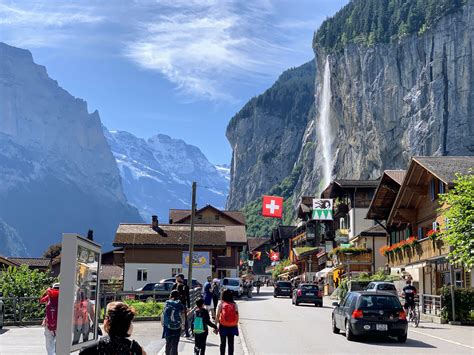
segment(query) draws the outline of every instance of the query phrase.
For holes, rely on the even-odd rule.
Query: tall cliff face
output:
[[[30,52],[0,43],[0,178],[0,217],[3,226],[0,230],[0,238],[7,243],[0,243],[0,253],[29,253],[37,256],[51,243],[59,241],[63,232],[76,232],[85,234],[89,228],[94,229],[96,240],[109,248],[118,223],[122,221],[142,221],[137,210],[128,205],[122,189],[120,175],[109,147],[104,137],[98,112],[88,114],[86,102],[73,97],[48,76],[45,68],[34,63]]]
[[[265,123],[265,116],[254,116],[254,121],[237,120],[240,126],[231,121],[227,134],[234,149],[234,162],[229,200],[232,206],[238,207],[247,204],[269,190],[271,184],[277,185],[281,183],[281,176],[297,168],[301,171],[290,198],[294,207],[303,194],[315,195],[324,188],[323,173],[326,162],[323,158],[325,149],[321,135],[322,130],[321,115],[325,63],[329,60],[329,88],[330,92],[329,121],[330,161],[331,177],[361,179],[378,177],[384,169],[405,168],[410,157],[416,155],[474,155],[474,73],[473,69],[474,1],[468,0],[461,10],[446,15],[421,34],[411,34],[391,43],[359,44],[347,44],[341,50],[328,52],[317,40],[314,46],[315,52],[316,74],[313,79],[316,94],[307,107],[315,107],[314,111],[290,122],[279,119],[284,124],[268,127],[272,132],[271,140],[266,140],[267,132],[253,129]],[[273,138],[285,135],[287,129],[299,132],[302,141],[296,141],[297,134],[291,144],[298,150],[271,164],[264,161],[261,156],[265,151],[280,150],[280,139]],[[270,183],[262,185],[258,177],[270,174],[266,179]],[[267,147],[261,148],[263,140]]]
[[[231,166],[231,183],[227,207],[231,209],[240,209],[248,202],[266,192],[274,185],[280,182],[291,173],[300,152],[306,125],[311,121],[313,105],[315,68],[314,62],[309,62],[297,68],[291,69],[283,73],[273,86],[263,94],[250,100],[231,120],[227,129],[227,137],[233,149],[233,154]]]
[[[197,202],[200,206],[211,204],[218,208],[224,208],[228,190],[228,180],[225,175],[225,170],[223,166],[219,172],[216,167],[209,162],[199,148],[188,144],[181,140],[172,138],[166,135],[159,134],[145,140],[123,131],[108,131],[104,128],[104,133],[115,157],[122,179],[125,193],[129,202],[138,208],[142,217],[146,220],[151,220],[151,215],[158,215],[160,221],[168,222],[168,213],[170,208],[179,208],[188,209],[191,205],[191,182],[196,181],[198,185]]]

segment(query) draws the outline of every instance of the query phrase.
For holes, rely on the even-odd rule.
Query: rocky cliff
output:
[[[230,207],[242,207],[281,182],[281,177],[296,168],[300,169],[299,177],[289,198],[294,206],[302,194],[316,195],[324,186],[324,169],[329,167],[330,177],[362,179],[379,177],[384,169],[405,168],[410,157],[416,155],[474,155],[474,72],[473,67],[474,1],[469,0],[459,9],[446,14],[430,27],[385,43],[348,43],[339,50],[329,49],[315,37],[314,45],[316,69],[313,83],[316,94],[309,103],[316,108],[290,120],[285,120],[280,116],[269,122],[265,107],[253,110],[253,115],[244,115],[245,108],[231,120],[227,134],[234,150],[229,201]],[[328,126],[326,130],[322,126],[322,103],[326,59],[329,79]],[[299,133],[291,135],[291,145],[282,148],[291,153],[269,162],[262,159],[266,151],[281,152],[282,138],[288,135],[287,131]],[[325,148],[330,154],[329,159],[324,159]],[[266,124],[267,130],[255,129]],[[344,25],[347,19],[337,18]]]
[[[88,113],[86,102],[72,96],[48,76],[45,68],[34,63],[31,52],[0,43],[0,249],[1,254],[24,254],[39,255],[48,245],[60,241],[62,232],[76,232],[85,234],[89,228],[93,229],[97,241],[109,248],[118,223],[127,221],[134,222],[142,221],[137,210],[128,205],[122,187],[120,176],[113,156],[104,137],[98,112]]]

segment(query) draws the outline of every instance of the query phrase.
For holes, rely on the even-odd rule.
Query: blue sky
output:
[[[283,70],[305,63],[313,57],[311,42],[314,31],[325,18],[332,15],[345,4],[348,0],[257,0],[253,1],[219,0],[107,0],[65,1],[61,0],[27,1],[0,0],[0,41],[32,51],[36,63],[46,66],[50,76],[73,95],[87,100],[90,111],[98,110],[103,123],[111,130],[126,130],[140,137],[146,138],[157,133],[163,133],[198,146],[213,163],[230,163],[231,149],[225,137],[226,126],[231,117],[252,97],[261,93],[273,83]]]

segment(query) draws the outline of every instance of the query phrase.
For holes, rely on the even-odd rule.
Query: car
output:
[[[297,306],[302,303],[306,303],[313,304],[316,306],[322,307],[323,304],[322,293],[317,285],[309,283],[301,283],[295,290],[294,288],[292,299],[292,303]]]
[[[156,284],[157,283],[147,283],[147,284],[140,288],[136,289],[136,291],[152,291]]]
[[[275,298],[281,296],[287,296],[291,298],[292,298],[292,286],[291,282],[287,281],[278,281],[275,283],[274,290],[274,294],[273,294]]]
[[[168,299],[173,287],[174,283],[172,282],[162,282],[154,284],[149,284],[145,285],[143,291],[148,291],[144,294],[136,295],[136,299],[147,301],[150,300],[164,300]],[[148,285],[152,285],[151,290]]]
[[[5,308],[3,300],[2,299],[3,295],[0,291],[0,330],[2,329],[4,324],[4,320]]]
[[[193,289],[196,288],[201,288],[203,287],[202,284],[195,279],[193,279],[192,282]],[[167,282],[171,282],[175,283],[176,281],[176,279],[174,278],[166,278],[168,279],[164,279],[160,280],[160,283]],[[184,283],[187,284],[187,279],[186,280],[185,278]]]
[[[344,331],[347,340],[352,341],[358,336],[371,335],[395,336],[402,343],[406,342],[408,325],[405,312],[400,302],[398,297],[390,293],[369,291],[357,291],[355,292],[349,292],[341,303],[333,303],[334,308],[332,314],[332,332],[338,334],[340,330]]]
[[[239,278],[234,278],[226,277],[221,280],[221,288],[227,289],[231,291],[233,295],[239,298],[243,295],[244,290],[243,289],[243,283],[241,279]]]
[[[398,295],[398,293],[394,284],[395,283],[389,282],[370,282],[365,289],[367,291],[382,292],[386,292],[391,293],[395,295]]]

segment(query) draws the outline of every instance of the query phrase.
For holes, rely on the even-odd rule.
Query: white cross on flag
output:
[[[262,207],[262,216],[266,217],[281,218],[282,218],[283,208],[283,199],[282,197],[272,196],[263,196]]]

